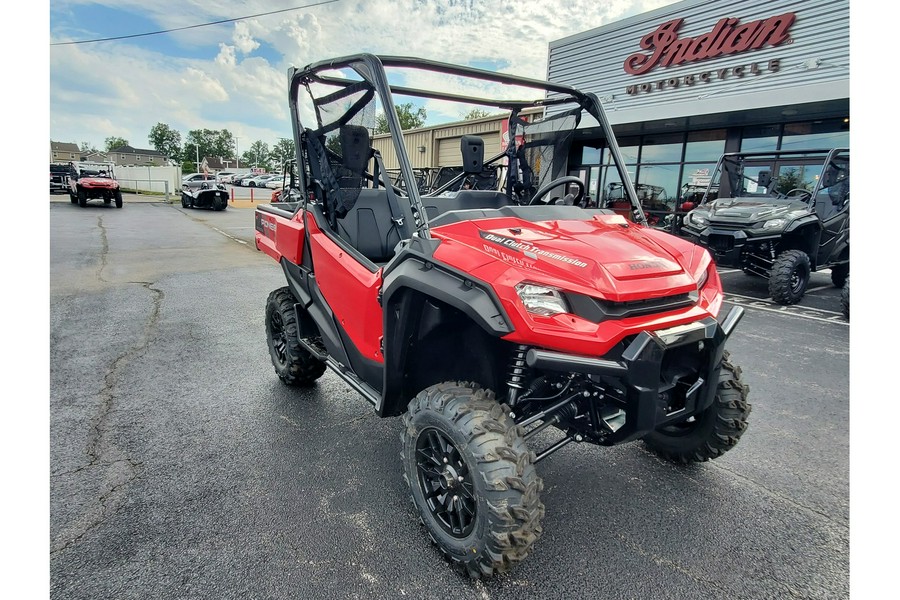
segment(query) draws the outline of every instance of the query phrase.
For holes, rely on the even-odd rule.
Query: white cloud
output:
[[[546,0],[532,4],[511,0],[494,0],[490,2],[433,0],[343,0],[330,4],[148,38],[50,48],[50,135],[53,140],[101,143],[109,135],[123,136],[136,146],[148,146],[146,136],[154,123],[163,122],[184,133],[197,128],[230,129],[246,148],[258,138],[269,144],[291,133],[287,104],[287,69],[338,56],[366,52],[387,55],[414,56],[461,64],[499,64],[504,72],[540,79],[546,77],[548,42],[673,2],[669,0]],[[159,0],[149,4],[139,0],[55,0],[51,7],[51,41],[104,37],[67,19],[66,13],[77,15],[88,4],[99,4],[145,17],[160,31],[277,10],[268,0],[251,0],[238,4],[223,0]],[[432,103],[425,105],[431,114],[446,111],[454,117],[459,110]],[[458,87],[459,93],[480,94],[477,88]],[[415,82],[448,84],[448,77]],[[167,51],[147,51],[147,47],[165,47]]]

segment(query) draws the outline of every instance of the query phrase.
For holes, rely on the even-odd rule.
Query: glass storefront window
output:
[[[633,137],[631,138],[622,138],[617,140],[621,152],[624,158],[626,164],[636,164],[638,161],[638,154],[640,146],[639,138]],[[607,149],[604,153],[604,160],[605,164],[612,164],[612,159]]]
[[[650,136],[645,137],[642,149],[640,160],[643,163],[676,162],[681,162],[683,143],[683,134],[678,134]]]
[[[690,202],[699,203],[706,191],[711,180],[717,163],[712,162],[710,163],[685,165],[682,170],[681,187],[679,191],[679,203]],[[709,200],[716,199],[718,192],[717,187],[711,191]]]
[[[599,148],[584,146],[582,149],[580,165],[599,165],[601,162],[601,149]]]
[[[667,216],[673,212],[677,201],[678,193],[678,182],[680,170],[680,165],[640,165],[636,187],[637,196],[651,226],[663,226],[667,224]]]
[[[764,126],[745,127],[743,133],[741,147],[741,152],[764,151],[772,151],[777,150],[781,129],[781,125],[762,125]]]
[[[685,162],[706,161],[716,161],[724,153],[726,136],[726,130],[720,129],[718,130],[712,130],[693,132],[689,132],[685,150]]]
[[[849,147],[849,121],[845,122],[843,118],[809,122],[786,124],[784,128],[784,136],[782,140],[781,149],[785,150],[806,149],[828,149],[836,147]]]

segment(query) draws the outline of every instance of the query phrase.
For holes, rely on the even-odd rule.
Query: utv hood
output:
[[[533,222],[513,217],[462,222],[432,229],[432,235],[442,240],[435,256],[466,272],[485,272],[483,279],[496,282],[495,274],[513,267],[519,273],[506,276],[558,287],[614,301],[659,297],[691,292],[697,289],[696,274],[709,263],[701,264],[707,252],[686,241],[627,221],[617,215],[597,215],[588,220],[564,220]],[[469,248],[460,252],[459,244]]]
[[[782,217],[792,212],[809,212],[808,204],[800,201],[790,201],[784,199],[740,197],[736,198],[727,198],[715,200],[708,205],[709,218],[711,222],[732,223],[754,223],[770,219]]]
[[[116,180],[108,178],[83,177],[78,180],[78,183],[84,186],[96,188],[117,188],[118,184]]]

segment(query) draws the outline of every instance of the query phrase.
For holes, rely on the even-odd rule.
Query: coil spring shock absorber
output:
[[[524,387],[525,375],[528,369],[525,358],[528,348],[526,345],[517,345],[514,349],[510,357],[508,370],[507,374],[508,378],[506,383],[508,388],[507,403],[509,407],[514,407],[518,397]]]

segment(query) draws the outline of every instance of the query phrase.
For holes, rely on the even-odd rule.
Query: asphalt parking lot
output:
[[[63,196],[50,196],[50,596],[56,598],[676,598],[693,599],[846,598],[849,594],[849,325],[840,314],[839,294],[825,273],[816,273],[801,306],[781,307],[765,299],[765,283],[733,271],[722,271],[728,304],[745,306],[747,312],[728,346],[750,389],[750,426],[737,448],[713,462],[679,468],[656,458],[636,443],[610,448],[573,444],[538,465],[545,484],[543,534],[532,555],[512,573],[482,582],[468,581],[445,564],[417,522],[399,471],[399,420],[377,418],[367,403],[329,372],[311,390],[288,389],[279,382],[269,360],[262,321],[267,294],[285,283],[278,265],[253,247],[253,209],[232,206],[222,212],[190,210],[152,198],[126,197],[123,210],[95,204],[80,209]]]

